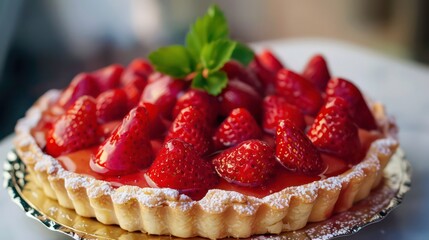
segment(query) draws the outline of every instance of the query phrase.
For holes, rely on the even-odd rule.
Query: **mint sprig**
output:
[[[229,28],[225,16],[218,6],[214,5],[208,9],[206,14],[202,17],[197,19],[195,23],[191,26],[186,38],[186,42],[185,46],[175,45],[161,48],[153,52],[149,55],[149,59],[157,71],[158,71],[176,78],[187,78],[193,75],[192,82],[192,87],[204,90],[213,95],[218,95],[226,87],[228,80],[226,73],[221,70],[224,64],[232,59],[236,60],[246,65],[252,61],[254,55],[252,50],[243,44],[238,42],[232,41],[229,37]]]
[[[183,78],[187,76],[191,72],[195,70],[195,63],[194,59],[188,49],[183,46],[177,45],[171,45],[173,46],[162,47],[155,51],[150,54],[149,58],[151,62],[154,66],[157,71],[161,72],[176,78]]]

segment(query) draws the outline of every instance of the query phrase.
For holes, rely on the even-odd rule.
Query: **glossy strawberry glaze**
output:
[[[239,192],[250,196],[263,197],[281,190],[287,187],[293,186],[297,186],[309,183],[325,178],[338,175],[348,170],[352,166],[339,159],[326,154],[322,154],[322,158],[328,167],[325,172],[319,176],[313,177],[295,173],[286,169],[279,164],[276,168],[276,171],[272,178],[265,185],[257,187],[247,187],[228,182],[221,178],[220,183],[214,188]],[[89,163],[91,156],[96,153],[98,147],[92,147],[67,154],[57,158],[63,166],[67,170],[93,177],[100,180],[111,182],[113,186],[132,185],[142,187],[150,187],[146,181],[144,176],[145,170],[140,170],[134,173],[120,176],[108,176],[97,173],[91,170]],[[43,147],[45,143],[44,137],[51,124],[56,120],[56,114],[45,112],[42,116],[41,120],[37,126],[33,128],[32,133],[39,145]],[[360,129],[359,135],[362,145],[362,159],[372,142],[381,137],[380,133],[376,131],[368,131]],[[119,124],[118,120],[101,126],[101,130],[106,135]],[[151,141],[155,153],[158,151],[162,144],[158,139]],[[312,119],[309,118],[305,120],[310,123]]]
[[[327,169],[321,176],[311,177],[295,173],[288,170],[279,165],[272,179],[262,186],[258,187],[246,187],[231,183],[221,179],[219,184],[214,188],[239,192],[248,195],[258,197],[263,197],[281,190],[287,187],[293,186],[297,186],[313,182],[324,178],[338,175],[344,172],[350,168],[345,162],[337,158],[324,154],[321,155],[327,166]],[[107,176],[93,172],[89,166],[89,160],[92,154],[96,153],[98,147],[93,147],[61,156],[57,158],[66,170],[90,176],[100,180],[111,182],[113,186],[132,185],[142,187],[149,187],[149,186],[145,179],[144,174],[146,170],[141,170],[135,173],[119,176]],[[377,133],[360,130],[360,135],[363,145],[363,150],[366,152],[371,142],[379,138]],[[160,143],[157,141],[152,141],[153,147],[158,148]]]

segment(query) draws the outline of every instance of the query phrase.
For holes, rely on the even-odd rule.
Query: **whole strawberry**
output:
[[[312,116],[316,115],[320,108],[323,104],[323,99],[318,89],[310,82],[301,76],[287,69],[283,69],[278,72],[275,84],[276,88],[276,93],[284,97],[290,103],[297,106],[304,113]]]
[[[127,85],[128,84],[136,78],[140,78],[147,82],[149,75],[153,73],[153,69],[149,62],[144,59],[134,59],[127,67],[124,72],[122,76],[120,81],[123,86]]]
[[[160,139],[158,138],[163,138],[165,136],[166,126],[163,119],[160,116],[159,110],[154,104],[148,103],[140,103],[139,106],[141,106],[145,107],[148,113],[148,118],[150,129],[150,131],[149,129],[151,139],[153,138]]]
[[[276,151],[275,155],[277,160],[287,169],[310,176],[316,176],[322,173],[327,168],[321,157],[319,152],[310,140],[301,129],[296,128],[292,122],[281,120],[278,125],[276,133]]]
[[[257,139],[261,138],[262,134],[260,129],[257,123],[250,113],[246,109],[242,108],[235,108],[230,114],[220,125],[215,132],[213,137],[213,141],[217,149],[220,149],[230,147],[249,139]]]
[[[318,54],[318,55],[313,56],[307,64],[302,74],[302,76],[311,82],[321,91],[325,91],[326,86],[331,77],[329,71],[327,64],[323,56]]]
[[[175,106],[173,110],[173,119],[177,117],[181,110],[189,106],[192,106],[200,110],[206,117],[209,123],[214,123],[217,118],[219,110],[219,103],[215,97],[203,91],[195,89],[189,89],[185,94],[178,99]]]
[[[99,88],[96,81],[94,77],[89,74],[85,73],[81,73],[74,77],[71,83],[61,94],[58,101],[58,104],[65,109],[67,109],[76,102],[76,100],[85,95],[93,97],[97,97],[100,92]]]
[[[328,83],[326,90],[326,94],[327,98],[336,97],[340,97],[347,101],[349,108],[349,112],[352,118],[359,127],[368,130],[373,130],[377,129],[377,125],[374,117],[364,99],[362,94],[356,86],[352,83],[344,79],[340,78],[332,78]]]
[[[117,64],[112,64],[112,65],[105,67],[93,72],[91,75],[93,76],[96,81],[101,92],[102,92],[119,87],[119,85],[122,73],[123,73],[124,69],[121,65]]]
[[[147,82],[147,80],[139,76],[136,76],[136,77],[132,79],[122,88],[125,92],[127,97],[128,107],[128,109],[132,109],[138,105],[143,91],[146,86]]]
[[[284,68],[283,64],[278,60],[270,50],[265,49],[263,52],[255,56],[254,60],[250,63],[249,67],[258,77],[261,81],[263,86],[263,90],[267,96],[274,93],[274,88],[276,76],[278,71]]]
[[[46,152],[54,157],[92,146],[97,144],[99,142],[100,138],[98,130],[98,124],[96,114],[96,106],[95,101],[92,97],[86,96],[82,96],[68,109],[66,113],[59,118],[54,124],[52,129],[48,133],[47,137]]]
[[[209,133],[209,127],[208,122],[205,116],[196,107],[190,106],[181,110],[181,111],[171,125],[167,135],[164,141],[166,142],[172,139],[179,139],[187,143],[191,144],[200,157],[209,151],[210,142]]]
[[[152,103],[158,107],[160,115],[167,119],[171,119],[172,111],[176,103],[177,99],[184,91],[188,86],[187,82],[175,79],[169,76],[160,74],[152,74],[149,79],[148,83],[144,89],[141,97],[140,102],[144,103],[145,102]]]
[[[96,100],[96,109],[97,117],[100,123],[105,123],[110,121],[122,119],[128,111],[128,100],[125,92],[121,89],[111,89],[99,95]]]
[[[214,170],[212,165],[207,161],[201,158],[191,145],[175,138],[166,142],[160,150],[155,160],[147,172],[145,176],[148,182],[151,187],[166,188],[171,188],[188,192],[192,192],[200,190],[207,190],[212,188],[217,184],[219,179]]]
[[[302,130],[306,127],[306,125],[303,114],[301,112],[296,106],[290,104],[282,97],[274,95],[270,95],[265,97],[263,101],[263,124],[262,124],[264,131],[268,133],[275,134],[276,129],[279,121],[282,120],[288,120],[298,128]]]
[[[255,91],[252,87],[245,83],[237,80],[232,80],[234,81],[229,81],[227,87],[223,90],[221,94],[217,96],[220,103],[220,114],[223,116],[228,116],[233,109],[238,108],[245,108],[254,116],[258,116],[261,112],[261,105],[262,99],[258,92]]]
[[[228,62],[222,67],[222,69],[227,75],[229,80],[231,81],[235,80],[243,82],[247,84],[253,88],[253,89],[261,94],[263,93],[263,87],[262,83],[253,72],[247,69],[240,63],[236,61],[232,60]]]
[[[266,69],[274,73],[276,73],[280,70],[284,68],[283,64],[278,59],[270,50],[266,49],[265,48],[257,57],[258,59]]]
[[[328,100],[317,116],[308,133],[309,137],[313,143],[319,150],[338,157],[349,163],[355,163],[358,161],[361,145],[358,133],[358,128],[349,115],[347,102],[341,98],[333,97]]]
[[[272,177],[274,170],[275,163],[274,156],[274,150],[265,142],[258,140],[248,140],[234,147],[227,149],[214,158],[213,163],[218,174],[223,178],[228,181],[239,185],[256,187],[262,184]]]
[[[147,110],[143,107],[139,106],[131,110],[123,120],[121,124],[100,146],[95,156],[92,157],[91,162],[91,167],[93,171],[109,175],[121,175],[134,172],[149,167],[153,160],[153,152],[149,137],[149,124]]]

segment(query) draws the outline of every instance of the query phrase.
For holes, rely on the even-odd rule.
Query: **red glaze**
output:
[[[150,187],[145,178],[144,175],[147,171],[147,169],[138,170],[137,172],[118,176],[103,175],[92,171],[88,166],[91,155],[96,153],[97,148],[90,148],[64,155],[58,158],[63,166],[68,170],[78,173],[88,175],[100,180],[104,180],[110,182],[115,186],[130,185],[142,187]],[[319,176],[313,177],[291,172],[281,167],[276,167],[271,179],[263,185],[259,187],[248,187],[230,183],[225,180],[221,179],[218,184],[212,187],[214,189],[219,189],[236,191],[248,195],[258,197],[264,197],[268,195],[279,191],[287,187],[303,185],[321,179]],[[322,159],[328,167],[324,174],[326,177],[335,176],[344,172],[350,168],[341,160],[331,156],[326,155],[322,155]],[[192,198],[196,200],[200,198],[198,198]]]

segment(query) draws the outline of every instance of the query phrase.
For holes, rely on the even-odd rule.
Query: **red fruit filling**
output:
[[[312,58],[301,75],[285,69],[282,63],[269,51],[263,51],[247,68],[234,60],[227,63],[222,67],[230,81],[218,96],[213,96],[204,91],[192,88],[187,80],[177,79],[155,72],[147,61],[140,59],[134,61],[125,69],[118,65],[112,65],[94,72],[79,74],[61,94],[58,100],[43,115],[37,126],[32,130],[33,136],[46,153],[58,158],[61,164],[68,170],[111,182],[114,186],[131,185],[142,187],[163,187],[176,189],[194,199],[201,199],[209,189],[231,190],[257,197],[263,197],[288,187],[301,185],[342,173],[361,160],[372,142],[381,137],[374,118],[359,89],[350,82],[340,78],[331,78],[325,59],[319,55]]]

